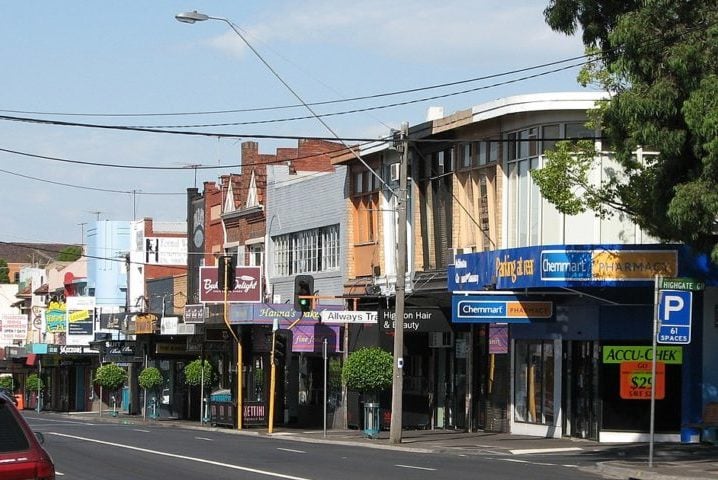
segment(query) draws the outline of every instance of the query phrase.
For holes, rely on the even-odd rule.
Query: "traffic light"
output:
[[[234,290],[235,280],[235,272],[234,257],[230,255],[224,255],[219,257],[218,266],[218,289],[222,291],[227,290]]]
[[[291,352],[291,346],[292,332],[287,330],[285,330],[276,332],[276,335],[274,349],[274,356],[276,362],[282,362],[287,358],[287,354]]]
[[[295,277],[294,288],[294,307],[296,311],[307,312],[311,311],[312,306],[312,302],[310,298],[300,298],[300,296],[312,296],[314,291],[314,278],[310,275],[298,275]]]

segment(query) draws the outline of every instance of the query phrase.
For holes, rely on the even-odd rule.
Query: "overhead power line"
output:
[[[588,58],[590,55],[581,55],[517,69],[455,81],[413,88],[347,98],[314,102],[309,102],[305,105],[314,106],[319,106],[354,102],[358,101],[375,99],[443,88],[482,81],[516,74]],[[190,116],[247,113],[292,109],[306,107],[302,104],[293,104],[291,105],[284,105],[237,109],[229,109],[204,111],[144,113],[93,113],[71,112],[54,112],[5,109],[0,109],[0,112],[16,114],[35,115],[98,117],[147,117]]]

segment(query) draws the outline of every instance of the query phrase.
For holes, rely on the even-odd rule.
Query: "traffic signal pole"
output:
[[[395,444],[402,443],[403,373],[403,332],[405,301],[405,285],[407,253],[407,177],[409,149],[408,144],[408,123],[404,122],[401,126],[399,147],[401,152],[401,156],[399,172],[399,188],[397,202],[397,216],[398,222],[397,237],[397,248],[395,298],[394,353],[391,418],[390,427],[390,443]]]
[[[229,331],[235,339],[237,346],[237,424],[238,430],[242,430],[242,413],[243,409],[242,400],[242,347],[241,342],[237,334],[232,330],[228,317],[228,304],[227,300],[230,275],[229,269],[234,267],[233,263],[225,259],[220,262],[223,268],[221,272],[217,273],[223,276],[223,292],[224,296],[223,309],[223,319]],[[234,284],[231,288],[234,289]]]
[[[273,433],[275,406],[276,371],[276,337],[278,326],[278,321],[275,319],[272,330],[272,341],[270,364],[270,395],[269,410],[268,429],[268,433]]]

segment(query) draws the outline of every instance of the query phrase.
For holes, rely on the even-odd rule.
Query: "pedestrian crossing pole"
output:
[[[279,320],[274,318],[273,322],[271,342],[272,341],[270,361],[270,393],[268,428],[268,433],[273,433],[275,410],[275,399],[276,377],[276,336],[279,325]]]

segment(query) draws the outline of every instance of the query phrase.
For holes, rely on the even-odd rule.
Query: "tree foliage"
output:
[[[9,267],[7,261],[4,259],[0,258],[0,283],[5,284],[10,283],[9,272]]]
[[[148,367],[143,369],[138,376],[138,383],[141,388],[149,390],[153,390],[157,388],[163,384],[164,380],[160,371],[160,370],[155,367]]]
[[[13,391],[15,386],[12,375],[7,375],[9,376],[4,376],[0,377],[0,388],[7,389],[5,390]]]
[[[78,259],[82,256],[82,247],[78,246],[69,246],[62,249],[58,255],[57,260],[60,261],[66,261],[70,262],[74,261]]]
[[[104,388],[111,390],[117,389],[124,384],[127,376],[125,370],[121,367],[115,364],[108,364],[99,366],[95,374],[94,382]]]
[[[211,364],[208,360],[204,360],[204,372],[201,359],[196,359],[185,366],[184,369],[185,383],[191,386],[197,386],[202,384],[203,379],[205,387],[212,385],[214,379],[213,375],[214,375],[213,369]]]
[[[393,358],[391,354],[376,347],[369,347],[357,350],[351,353],[344,364],[342,371],[342,380],[347,387],[352,390],[363,393],[375,393],[385,389],[392,385],[393,377]]]
[[[25,390],[31,392],[36,392],[45,388],[44,383],[40,377],[35,373],[28,375],[25,382]]]
[[[718,11],[713,0],[676,1],[672,0],[551,0],[544,13],[547,23],[555,30],[571,35],[581,29],[583,41],[593,60],[579,77],[582,84],[595,83],[610,92],[610,98],[598,106],[593,116],[607,145],[613,150],[620,172],[597,186],[583,185],[587,154],[592,148],[567,147],[550,155],[549,165],[558,157],[549,178],[561,181],[570,194],[546,187],[546,177],[540,191],[561,211],[567,212],[591,208],[599,198],[622,211],[650,234],[663,240],[687,243],[700,251],[712,252],[714,262],[718,261],[718,247],[715,232],[718,207],[718,43]],[[640,148],[658,153],[638,161],[635,152]],[[597,213],[605,215],[610,213],[610,208]]]

